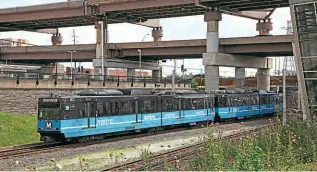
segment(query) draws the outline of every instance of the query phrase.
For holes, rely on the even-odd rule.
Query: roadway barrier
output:
[[[172,88],[171,82],[172,83],[171,79],[165,78],[140,77],[128,76],[117,76],[81,74],[76,74],[70,75],[55,73],[47,73],[25,72],[1,71],[0,74],[0,88],[59,88],[63,89],[68,88],[72,88],[76,89],[83,88]],[[191,81],[178,81],[174,87],[181,88],[191,88]]]

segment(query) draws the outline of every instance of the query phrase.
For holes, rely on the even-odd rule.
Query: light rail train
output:
[[[40,98],[38,102],[38,118],[37,127],[42,141],[69,141],[105,138],[110,135],[132,132],[139,132],[155,128],[166,128],[181,125],[198,125],[196,124],[235,118],[241,118],[276,114],[282,111],[282,98],[279,94],[258,90],[254,91],[250,90],[224,90],[216,92],[212,94],[198,94],[197,92],[185,90],[176,92],[175,94],[164,90],[158,91],[153,91],[145,89],[101,89],[89,90],[82,90],[77,96]]]

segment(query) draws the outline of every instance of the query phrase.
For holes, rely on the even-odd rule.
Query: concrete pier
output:
[[[204,53],[203,61],[207,61],[209,60],[204,58],[206,58],[210,55],[216,55],[219,51],[219,21],[223,20],[222,19],[222,15],[221,12],[217,11],[209,11],[211,12],[206,12],[204,16],[204,21],[207,22],[207,40],[206,44],[207,48],[205,55]],[[210,92],[214,90],[218,90],[219,88],[219,66],[215,66],[203,63],[205,66],[205,91],[209,93]]]
[[[258,68],[257,75],[257,88],[260,90],[270,90],[270,69],[264,68],[260,68],[259,70]]]
[[[237,67],[235,69],[235,84],[236,88],[243,88],[245,84],[245,68],[241,68]]]

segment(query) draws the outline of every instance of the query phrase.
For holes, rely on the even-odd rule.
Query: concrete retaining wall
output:
[[[42,81],[36,86],[36,80],[21,80],[19,84],[16,83],[16,80],[0,80],[0,112],[7,112],[17,114],[30,114],[37,115],[37,104],[38,98],[43,97],[48,97],[52,93],[59,96],[66,96],[75,95],[79,91],[86,88],[117,88],[117,82],[109,82],[103,87],[101,82],[92,81],[90,86],[87,85],[87,82],[76,82],[74,86],[71,86],[71,81],[58,81],[58,83],[55,87],[54,81]],[[131,88],[131,82],[121,82],[119,88]],[[144,83],[134,83],[133,88],[144,88]],[[155,88],[154,84],[147,83],[146,86],[148,88]],[[179,85],[176,85],[176,88],[184,88],[183,84]],[[171,84],[167,84],[165,88],[171,88]],[[184,87],[188,88],[191,86],[188,84]],[[161,87],[165,87],[162,84]]]
[[[58,90],[30,89],[0,89],[0,111],[3,112],[7,112],[17,114],[30,114],[35,115],[37,112],[36,107],[37,109],[37,104],[38,98],[43,97],[49,97],[51,92],[55,95],[60,95],[65,96],[74,94],[79,90]]]
[[[73,89],[94,88],[132,88],[131,83],[132,82],[120,82],[118,87],[117,82],[118,81],[110,82],[112,81],[107,81],[103,87],[103,81],[91,81],[88,86],[88,81],[75,81],[73,86],[70,80],[57,80],[57,84],[55,86],[55,80],[39,80],[39,84],[36,84],[36,80],[19,80],[19,84],[17,84],[17,80],[13,79],[0,79],[0,89],[2,88],[6,88],[13,89],[11,88],[26,89]],[[133,88],[144,88],[144,83],[138,82],[134,82],[133,84]],[[177,83],[176,87],[179,88],[190,88],[190,84],[182,84],[178,85]],[[155,84],[153,83],[146,83],[146,88],[155,88]],[[170,84],[166,84],[166,88],[170,88],[173,86]],[[165,84],[161,83],[160,82],[160,87],[163,88]]]

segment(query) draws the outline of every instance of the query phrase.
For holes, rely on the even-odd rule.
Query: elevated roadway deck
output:
[[[96,15],[102,15],[107,14],[109,24],[114,23],[122,23],[126,22],[131,23],[137,23],[146,21],[150,19],[168,18],[185,16],[200,15],[204,14],[211,7],[216,7],[224,13],[253,18],[258,20],[263,18],[263,16],[251,15],[246,15],[240,11],[244,11],[284,7],[289,6],[288,0],[254,0],[250,1],[242,0],[169,0],[90,0],[86,1],[82,0],[73,1],[32,6],[1,9],[0,12],[0,31],[31,30],[50,28],[93,25],[97,19]]]
[[[199,40],[187,40],[173,41],[151,42],[119,43],[109,45],[108,57],[135,60],[139,59],[139,54],[138,49],[142,49],[142,59],[146,61],[162,59],[185,58],[202,58],[202,54],[206,52],[206,39],[201,39]],[[42,63],[59,62],[70,61],[70,55],[69,50],[77,50],[73,57],[74,61],[84,61],[91,62],[95,57],[96,48],[95,44],[89,44],[85,45],[74,45],[52,46],[36,46],[4,48],[0,48],[0,61],[10,60],[13,62],[23,62]],[[271,36],[255,37],[233,38],[222,38],[220,41],[220,53],[236,54],[258,56],[258,57],[275,56],[289,56],[293,55],[291,42],[293,41],[293,35],[285,35],[283,36]]]

